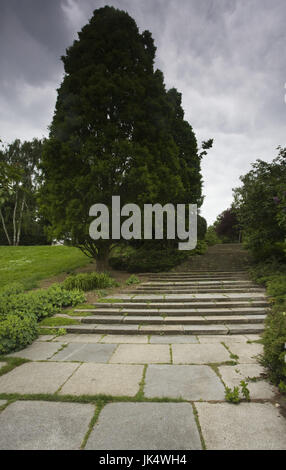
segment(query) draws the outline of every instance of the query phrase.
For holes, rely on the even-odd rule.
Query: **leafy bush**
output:
[[[267,294],[275,298],[275,301],[281,303],[285,300],[286,296],[286,273],[285,275],[281,274],[282,275],[277,275],[268,280],[267,280],[266,284],[267,288]]]
[[[265,324],[266,327],[262,339],[264,347],[264,352],[262,360],[263,365],[268,368],[270,380],[275,384],[279,386],[281,392],[285,393],[286,389],[286,366],[285,357],[286,353],[285,349],[286,339],[286,301],[283,306],[274,306],[272,312],[268,314]]]
[[[127,270],[130,272],[153,272],[166,271],[170,269],[185,260],[189,255],[188,251],[170,250],[154,250],[146,250],[142,248],[135,253],[129,257],[128,261]]]
[[[198,240],[197,245],[195,249],[191,251],[191,255],[196,254],[202,255],[203,254],[207,251],[208,247],[208,245],[206,241],[204,240]]]
[[[9,352],[17,349],[21,349],[30,344],[38,336],[37,329],[37,320],[34,314],[26,315],[22,315],[17,313],[19,312],[15,312],[7,315],[3,321],[0,321],[0,354],[5,354]]]
[[[3,287],[0,291],[0,295],[1,297],[3,296],[8,297],[12,295],[24,292],[24,287],[21,283],[15,282],[13,283],[12,283],[7,286]]]
[[[286,264],[280,263],[277,259],[273,257],[266,262],[257,264],[251,271],[252,278],[257,282],[265,285],[267,289],[267,293],[271,298],[273,305],[272,310],[267,316],[265,323],[265,330],[262,337],[262,341],[264,346],[264,350],[262,360],[263,365],[268,368],[270,380],[275,384],[279,386],[281,393],[286,393],[286,365],[285,358],[286,352],[285,348],[286,340]]]
[[[78,290],[68,291],[64,289],[59,285],[55,284],[49,288],[27,293],[17,293],[20,288],[16,286],[9,286],[12,288],[5,288],[0,294],[0,354],[7,353],[16,349],[20,349],[31,343],[37,336],[37,320],[47,317],[59,312],[63,306],[72,306],[84,302],[85,298],[83,293]]]
[[[246,245],[251,251],[253,256],[258,260],[265,259],[273,255],[283,260],[285,244],[286,216],[286,190],[285,186],[286,176],[286,167],[285,163],[286,155],[286,148],[279,147],[279,155],[271,162],[266,162],[258,159],[252,166],[252,170],[240,178],[242,182],[242,186],[234,190],[235,200],[234,204],[239,221],[243,231],[243,240]]]
[[[138,276],[132,275],[125,281],[126,285],[130,285],[139,284],[140,282],[139,278],[137,277]]]
[[[190,256],[197,254],[203,254],[207,249],[206,241],[198,240],[196,248],[190,251],[185,251],[172,248],[165,248],[158,249],[152,248],[146,245],[136,250],[128,251],[119,251],[113,254],[113,256],[109,258],[109,264],[114,269],[124,270],[130,272],[153,272],[168,271],[185,260]]]
[[[257,283],[266,285],[266,282],[271,279],[275,276],[279,274],[284,274],[286,277],[286,264],[281,263],[277,258],[272,256],[272,257],[267,259],[266,261],[255,264],[250,270],[250,275]]]
[[[66,290],[79,289],[85,291],[90,291],[96,289],[106,288],[110,287],[114,287],[118,285],[115,280],[111,278],[108,274],[104,273],[99,273],[96,272],[92,273],[84,273],[75,275],[71,275],[66,278],[62,285]]]
[[[217,234],[215,229],[213,226],[209,226],[206,233],[205,238],[205,242],[210,246],[221,243],[221,241]]]

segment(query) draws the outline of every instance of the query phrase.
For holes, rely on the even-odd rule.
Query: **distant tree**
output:
[[[24,225],[26,228],[26,237],[29,229],[26,222],[29,220],[29,224],[36,223],[37,215],[37,208],[36,197],[39,185],[38,181],[39,175],[39,165],[41,157],[42,147],[42,141],[35,139],[33,141],[21,143],[17,138],[13,143],[3,146],[0,152],[0,220],[7,244],[16,246],[20,244],[22,234]]]
[[[271,162],[266,162],[258,159],[252,166],[252,170],[240,178],[243,184],[242,186],[234,190],[235,202],[235,207],[239,221],[242,227],[244,236],[244,241],[257,258],[264,258],[276,254],[283,253],[283,246],[285,250],[286,222],[286,148],[278,147],[279,153],[277,157]]]
[[[225,242],[239,242],[240,231],[239,222],[234,208],[231,207],[220,214],[217,218],[214,224],[215,229],[218,236],[221,239]]]
[[[216,244],[220,244],[222,242],[220,238],[218,236],[215,229],[214,225],[209,225],[206,232],[205,239],[206,243],[210,246],[212,246]]]
[[[195,138],[191,127],[173,114],[176,105],[166,92],[162,72],[154,69],[155,47],[150,32],[146,31],[140,34],[134,20],[125,12],[107,6],[95,11],[90,21],[79,33],[79,37],[67,51],[63,59],[65,76],[59,89],[55,112],[50,131],[50,136],[43,153],[43,168],[45,183],[41,193],[42,212],[50,223],[50,233],[51,237],[68,239],[88,255],[97,259],[99,269],[106,268],[112,240],[92,240],[89,235],[89,208],[100,201],[110,207],[112,195],[120,195],[122,204],[130,202],[139,204],[152,203],[183,202],[190,198],[194,201],[201,196],[200,168]],[[186,140],[179,145],[180,132]],[[175,131],[172,127],[174,121],[179,123]],[[193,190],[189,178],[193,181]]]
[[[199,215],[198,214],[197,227],[197,232],[198,238],[199,240],[203,240],[205,238],[207,230],[207,223],[206,219]]]

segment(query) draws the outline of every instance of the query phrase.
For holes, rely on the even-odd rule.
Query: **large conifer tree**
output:
[[[162,72],[154,69],[155,47],[150,32],[139,33],[136,23],[127,13],[110,7],[105,7],[95,11],[90,21],[79,33],[79,37],[67,51],[63,59],[65,76],[59,89],[55,112],[43,158],[43,167],[45,182],[41,197],[44,214],[50,222],[51,236],[66,238],[99,261],[106,260],[112,240],[92,241],[88,234],[91,219],[88,214],[90,206],[100,201],[110,207],[112,195],[120,195],[122,204],[132,202],[141,205],[145,203],[194,202],[201,195],[200,168],[195,136],[181,115],[176,117],[176,107],[165,89]],[[191,187],[194,182],[195,188],[190,202]],[[181,137],[184,141],[182,150]]]

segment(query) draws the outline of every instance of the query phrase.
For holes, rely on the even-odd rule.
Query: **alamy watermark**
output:
[[[120,196],[112,196],[112,201],[111,228],[109,209],[105,204],[98,203],[91,206],[89,215],[96,217],[91,223],[89,229],[90,237],[95,240],[104,239],[118,240],[122,238],[126,240],[135,239],[143,239],[147,240],[154,239],[159,240],[164,238],[164,214],[166,222],[165,231],[167,239],[173,239],[185,240],[178,243],[178,250],[191,250],[197,247],[197,204],[191,204],[187,205],[188,214],[186,217],[186,204],[180,204],[174,205],[170,203],[164,205],[158,204],[144,204],[144,212],[142,216],[140,207],[136,204],[130,203],[120,207]],[[125,218],[121,225],[121,217]],[[142,229],[142,220],[143,222],[143,232]],[[186,224],[189,226],[186,230]],[[153,228],[153,220],[154,222],[154,231]]]

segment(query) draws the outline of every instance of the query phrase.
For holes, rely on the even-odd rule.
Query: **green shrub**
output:
[[[21,349],[30,344],[38,336],[37,329],[37,320],[34,314],[26,315],[18,314],[18,312],[6,315],[4,321],[0,321],[0,354],[5,354],[18,349]]]
[[[56,284],[49,288],[25,293],[18,293],[21,288],[14,285],[4,289],[0,294],[0,353],[4,354],[14,350],[23,348],[32,342],[37,336],[37,320],[54,315],[56,313],[60,312],[62,307],[76,305],[85,301],[84,293],[77,290],[68,291]]]
[[[209,226],[206,233],[205,238],[205,242],[210,246],[221,243],[221,241],[216,232],[214,227],[213,226]]]
[[[272,312],[268,314],[265,324],[265,330],[262,337],[262,341],[264,346],[264,352],[262,360],[262,364],[268,369],[270,379],[274,384],[278,385],[282,393],[286,388],[286,352],[285,348],[286,340],[286,301],[283,306],[274,306]]]
[[[60,312],[61,308],[67,306],[73,306],[85,301],[84,294],[78,290],[68,291],[58,285],[54,285],[47,289],[42,289],[37,291],[12,295],[8,297],[4,296],[0,296],[0,320],[9,313],[18,312],[24,315],[30,313],[36,316],[38,320],[45,317],[54,315],[56,313]]]
[[[197,254],[201,255],[205,253],[207,251],[208,247],[208,245],[206,241],[204,240],[198,240],[197,245],[195,249],[196,250],[192,250],[191,254]]]
[[[286,298],[286,274],[280,274],[282,275],[278,275],[274,276],[266,281],[267,290],[267,294],[270,296],[275,298],[276,302],[282,303]]]
[[[8,297],[12,295],[24,292],[24,288],[23,284],[17,282],[13,282],[15,283],[12,283],[7,286],[3,287],[0,291],[0,295],[1,297],[3,296]]]
[[[118,285],[115,280],[111,278],[108,274],[104,273],[99,273],[96,272],[92,273],[84,273],[75,275],[71,275],[66,278],[62,285],[66,290],[79,289],[85,291],[90,291],[96,289],[114,287]]]
[[[146,250],[142,248],[135,253],[129,257],[127,269],[130,272],[156,272],[165,271],[169,270],[183,261],[189,256],[189,252],[185,251],[173,250],[160,250],[150,249]]]
[[[153,272],[168,271],[185,260],[190,256],[197,254],[203,254],[207,249],[206,241],[198,240],[196,248],[193,250],[187,251],[179,250],[174,248],[156,249],[146,245],[136,250],[128,251],[130,252],[117,250],[109,259],[109,264],[114,269],[124,270],[130,272]]]
[[[286,393],[286,352],[285,348],[286,340],[286,267],[285,263],[281,263],[277,258],[273,257],[266,262],[259,263],[251,269],[251,277],[257,282],[266,286],[268,294],[271,298],[273,305],[272,309],[267,316],[265,323],[265,330],[262,337],[264,348],[263,356],[261,360],[262,364],[268,369],[269,377],[272,382],[279,387],[281,393]]]
[[[139,278],[137,277],[138,276],[132,275],[125,281],[126,285],[130,285],[139,284],[140,282]]]

